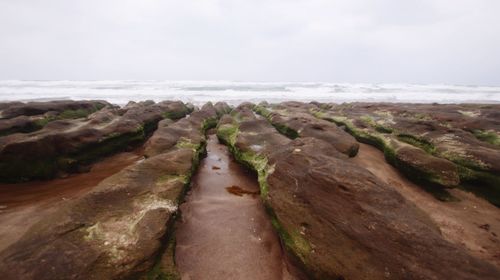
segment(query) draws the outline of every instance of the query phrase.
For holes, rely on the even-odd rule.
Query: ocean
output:
[[[424,103],[500,103],[500,87],[487,86],[430,85],[408,84],[318,83],[288,82],[245,82],[223,81],[131,81],[29,81],[5,80],[0,82],[0,101],[35,101],[69,99],[77,100],[84,99],[93,99],[106,100],[114,104],[124,106],[128,101],[157,100],[179,100],[199,105],[209,101],[225,101],[232,105],[236,105],[244,101],[256,102],[267,101],[271,103],[291,100],[307,102],[311,101],[340,103],[345,102],[401,102]]]

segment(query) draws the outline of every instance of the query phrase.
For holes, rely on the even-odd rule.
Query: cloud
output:
[[[0,4],[0,79],[207,79],[277,81],[388,82],[478,84],[500,84],[500,53],[500,20],[497,14],[500,9],[500,2],[495,0],[344,0],[260,0],[248,1],[200,0],[196,1],[126,0],[97,0],[75,1],[53,0],[3,0]]]

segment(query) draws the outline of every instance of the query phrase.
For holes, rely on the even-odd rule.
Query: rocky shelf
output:
[[[0,260],[1,279],[425,279],[500,279],[500,105],[463,104],[458,105],[369,103],[336,104],[285,102],[279,104],[245,103],[233,108],[222,102],[197,107],[177,101],[130,103],[122,108],[103,101],[0,102]]]

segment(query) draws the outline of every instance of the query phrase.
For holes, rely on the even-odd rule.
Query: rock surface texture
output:
[[[17,105],[3,109],[1,113],[3,124],[15,122],[10,118],[18,118],[23,112],[32,118],[36,116],[40,126],[38,130],[24,133],[16,131],[0,138],[0,180],[10,182],[26,181],[32,179],[46,179],[55,177],[59,172],[76,172],[81,166],[97,160],[101,157],[139,143],[144,140],[147,134],[154,130],[158,122],[165,117],[183,117],[190,111],[182,102],[171,102],[167,101],[158,103],[148,102],[130,104],[124,108],[118,108],[106,103],[97,101],[90,102],[54,102]],[[12,131],[13,126],[11,125],[2,131]]]
[[[462,248],[446,241],[441,235],[439,229],[427,215],[393,189],[362,167],[348,161],[347,156],[334,149],[319,137],[301,137],[292,141],[278,133],[265,119],[253,115],[253,104],[242,104],[228,116],[221,119],[218,128],[218,137],[229,145],[237,159],[254,169],[259,175],[262,197],[285,246],[293,259],[300,264],[310,277],[320,279],[436,279],[450,278],[459,279],[496,279],[500,272],[495,266],[471,256]]]
[[[359,147],[358,142],[349,134],[332,123],[316,118],[309,113],[310,109],[316,107],[313,105],[295,102],[286,102],[281,104],[273,105],[260,104],[254,108],[256,112],[267,118],[276,129],[290,138],[294,139],[298,137],[310,137],[320,139],[332,145],[338,151],[352,157],[357,154]]]
[[[10,193],[13,197],[0,207],[0,221],[21,221],[28,215],[38,215],[16,231],[2,229],[0,239],[0,276],[5,279],[179,279],[183,276],[195,279],[225,279],[244,270],[236,268],[212,267],[225,263],[248,263],[247,271],[256,271],[261,267],[259,255],[262,250],[283,269],[269,266],[258,273],[282,279],[500,279],[500,156],[500,105],[465,104],[461,105],[364,103],[334,104],[287,102],[276,104],[243,103],[233,109],[225,103],[208,103],[200,108],[177,101],[130,103],[121,108],[103,101],[0,102],[0,190],[5,194],[22,183],[35,188],[38,180],[43,180],[43,197],[50,196],[50,183],[54,177],[75,178],[71,173],[84,173],[100,159],[114,161],[109,155],[134,149],[137,158],[109,173],[67,199],[59,192],[57,202],[40,212],[29,208],[29,200],[15,195],[29,195],[29,189]],[[206,158],[204,168],[197,172],[198,164],[206,152],[206,134],[215,132],[220,143],[212,136],[211,146],[225,153]],[[259,208],[258,220],[242,210],[241,200]],[[236,165],[235,160],[250,170],[235,168],[246,180],[237,181],[229,166]],[[184,197],[196,172],[195,191],[184,205]],[[219,263],[216,257],[235,258]],[[211,245],[208,236],[218,237]],[[185,220],[178,220],[184,210]],[[205,229],[215,227],[210,235]]]
[[[44,218],[29,229],[20,240],[0,253],[0,272],[5,279],[117,279],[137,277],[151,269],[162,246],[161,245],[173,223],[177,208],[205,146],[204,132],[211,124],[215,124],[218,114],[212,105],[208,104],[198,111],[193,112],[188,119],[170,124],[170,134],[177,129],[189,130],[191,135],[176,134],[177,141],[173,145],[156,148],[154,142],[147,143],[145,148],[156,152],[150,153],[148,158],[104,180],[89,193],[81,198],[68,202],[55,213]],[[168,128],[163,126],[154,133],[161,134]],[[139,114],[135,117],[153,118],[145,114]],[[161,112],[158,107],[152,115],[156,115],[156,111]],[[131,108],[139,108],[144,105],[138,105]]]
[[[469,189],[483,195],[496,205],[500,205],[500,120],[499,115],[500,105],[476,105],[472,104],[456,105],[400,104],[384,104],[355,103],[342,105],[324,104],[317,104],[318,108],[310,109],[311,113],[320,118],[331,121],[343,126],[360,141],[375,146],[384,152],[388,162],[394,165],[410,178],[419,183],[448,187],[454,187],[460,185],[475,185]]]

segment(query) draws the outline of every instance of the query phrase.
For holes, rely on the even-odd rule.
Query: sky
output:
[[[424,83],[475,85],[500,85],[500,0],[231,0],[43,0],[0,0],[0,80],[223,80],[246,81],[292,81],[364,83]]]

